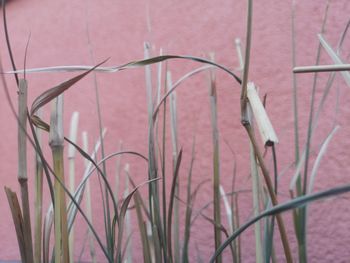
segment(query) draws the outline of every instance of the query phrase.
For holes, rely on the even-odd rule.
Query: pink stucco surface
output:
[[[107,66],[117,65],[143,58],[143,42],[151,42],[153,55],[157,55],[161,47],[165,54],[207,56],[209,52],[214,52],[216,61],[232,69],[239,66],[233,40],[238,37],[245,41],[246,1],[210,1],[132,0],[68,1],[11,0],[7,6],[8,25],[14,55],[18,69],[23,67],[25,45],[30,34],[27,62],[27,68],[63,65],[91,65],[108,58]],[[282,171],[294,161],[292,97],[291,1],[266,0],[254,2],[254,11],[250,79],[260,87],[260,94],[267,94],[267,109],[280,141],[277,148],[279,170]],[[134,69],[113,74],[97,74],[103,124],[108,130],[106,137],[106,153],[117,151],[120,139],[124,148],[147,154],[147,110],[144,69]],[[183,149],[183,164],[180,175],[181,197],[185,199],[185,184],[190,160],[192,137],[196,132],[197,148],[193,185],[211,178],[212,172],[211,158],[212,148],[207,74],[202,73],[189,80],[177,90],[179,144]],[[315,183],[315,190],[325,189],[349,182],[350,140],[350,92],[341,75],[337,75],[334,86],[331,90],[313,140],[312,165],[320,145],[336,122],[340,126],[320,166]],[[225,141],[236,151],[237,177],[236,190],[252,189],[249,173],[249,150],[247,137],[240,123],[239,86],[227,75],[217,70],[218,104],[222,184],[229,192],[232,179],[233,157]],[[313,204],[309,208],[308,230],[309,256],[310,262],[347,262],[350,257],[350,224],[349,195],[342,196]],[[326,1],[296,1],[296,60],[298,65],[314,65],[318,43],[317,34],[320,30]],[[68,123],[72,112],[76,110],[80,112],[79,129],[89,131],[90,149],[98,136],[98,123],[95,99],[94,80],[91,74],[65,94],[65,132],[69,131]],[[0,120],[0,147],[2,155],[0,167],[0,189],[6,185],[20,193],[16,177],[17,146],[16,123],[1,87]],[[19,254],[15,233],[5,194],[1,189],[0,194],[0,260],[19,260]],[[339,0],[330,2],[325,36],[334,48],[349,18],[350,2],[346,0]],[[193,226],[191,240],[191,260],[196,260],[196,247],[205,262],[213,251],[212,225],[201,219]],[[313,75],[298,75],[300,144],[302,149],[305,142]],[[42,92],[74,75],[70,73],[28,74],[29,90],[29,104]],[[131,174],[137,183],[147,180],[147,167],[143,162],[133,157],[124,157],[123,164],[130,163]],[[174,81],[190,70],[199,67],[198,63],[177,60],[168,62]],[[244,262],[255,262],[253,231],[251,227],[242,236]],[[251,216],[252,205],[251,192],[240,194],[240,216],[242,223]],[[292,167],[280,177],[279,198],[283,202],[289,198],[288,187],[294,172]],[[94,187],[94,218],[101,233],[103,229],[98,187]],[[211,200],[211,183],[206,183],[198,195],[196,206],[197,210]],[[294,257],[297,258],[296,240],[293,230],[291,212],[282,215],[286,222]],[[1,45],[0,56],[5,69],[11,70],[1,22],[0,41]],[[76,236],[78,257],[85,237],[86,225],[78,218],[79,225]],[[320,76],[316,97],[318,104],[329,73],[325,73]],[[33,153],[29,153],[29,183],[32,189],[34,184]],[[16,86],[12,76],[6,75],[12,100],[16,101]],[[350,43],[347,35],[341,55],[345,62],[349,54]],[[278,233],[276,241],[278,263],[284,261]],[[140,246],[135,235],[134,260],[139,263],[141,257],[137,250]],[[116,164],[110,161],[108,168],[112,183]],[[332,60],[322,51],[321,64],[331,64]],[[79,179],[83,170],[83,161],[78,158],[77,173]],[[205,213],[211,217],[211,207]],[[44,118],[48,120],[48,106]],[[271,165],[269,153],[266,158]],[[45,210],[49,199],[47,194]],[[83,258],[90,259],[86,253]]]

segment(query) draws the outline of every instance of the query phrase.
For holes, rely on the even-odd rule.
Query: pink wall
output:
[[[157,0],[139,1],[133,0],[67,1],[12,0],[7,7],[8,25],[17,67],[22,69],[25,46],[29,34],[31,34],[27,62],[28,68],[62,65],[90,65],[108,58],[106,66],[122,64],[143,57],[143,41],[151,41],[154,54],[161,48],[168,54],[203,56],[214,51],[216,61],[230,68],[238,67],[238,62],[234,46],[235,37],[245,38],[246,1],[197,1],[191,0],[183,1]],[[250,79],[260,86],[261,94],[268,93],[267,108],[281,143],[277,147],[280,172],[293,161],[293,141],[291,51],[291,1],[268,1],[255,1]],[[106,140],[106,153],[117,151],[119,140],[123,140],[124,148],[147,154],[147,120],[145,82],[143,68],[112,74],[97,74],[104,126],[108,128]],[[184,148],[184,163],[180,177],[184,188],[191,151],[192,136],[197,126],[197,160],[195,166],[194,185],[211,177],[211,163],[210,158],[212,150],[207,77],[204,73],[189,80],[178,91],[178,114],[179,144]],[[330,131],[334,120],[341,126],[330,146],[321,166],[315,185],[317,191],[348,182],[350,141],[348,137],[350,130],[350,94],[343,79],[339,74],[323,111],[313,144],[315,151]],[[348,245],[350,212],[348,202],[349,194],[311,205],[309,212],[309,255],[311,262],[342,262],[350,257]],[[222,182],[228,192],[232,177],[233,158],[223,139],[228,141],[237,154],[238,175],[237,190],[250,189],[248,142],[244,129],[240,126],[239,105],[239,86],[229,77],[218,70],[217,74],[222,174]],[[314,65],[318,42],[317,38],[325,7],[324,1],[296,1],[296,23],[297,65]],[[67,133],[70,115],[75,109],[80,112],[80,129],[90,131],[90,149],[98,134],[93,79],[91,74],[65,95],[65,116]],[[0,167],[1,189],[6,185],[18,191],[16,176],[16,123],[1,88],[0,119],[2,123],[0,147],[3,157]],[[19,255],[14,229],[5,194],[0,191],[0,260],[18,259]],[[334,48],[346,24],[350,10],[349,0],[331,1],[325,36]],[[204,260],[212,253],[213,241],[211,224],[200,219],[193,228],[191,246],[193,255],[197,244]],[[29,83],[29,103],[44,90],[61,82],[74,75],[67,73],[38,74],[27,75]],[[313,75],[299,75],[298,80],[301,138],[302,145],[306,136],[309,101]],[[146,165],[132,157],[125,157],[123,163],[131,162],[131,173],[139,184],[147,179]],[[172,61],[168,64],[175,80],[199,65],[193,62],[181,61]],[[251,229],[242,235],[244,262],[254,262],[253,238]],[[241,220],[245,221],[251,214],[251,196],[249,192],[240,196]],[[280,182],[280,200],[287,200],[289,183],[293,174],[293,168],[283,175]],[[196,207],[200,207],[211,200],[211,184],[206,184],[198,196]],[[289,237],[295,257],[297,253],[290,212],[283,215],[288,225]],[[1,59],[6,69],[11,69],[1,26]],[[6,76],[10,89],[12,99],[16,100],[16,88],[12,76]],[[319,101],[328,76],[325,72],[321,78],[316,100]],[[93,54],[95,63],[91,60],[86,30],[88,24]],[[278,235],[276,239],[279,263],[284,261]],[[342,55],[345,61],[349,53],[350,41],[346,40]],[[81,243],[84,238],[85,226],[78,229],[77,241]],[[322,52],[322,64],[333,63],[327,54]],[[93,204],[96,216],[102,212],[98,202]],[[336,93],[339,92],[339,108],[335,116]],[[33,165],[30,164],[30,182],[33,186]],[[115,163],[109,163],[110,175],[114,172]],[[79,171],[81,174],[83,161],[79,160]],[[95,188],[96,197],[100,191]]]

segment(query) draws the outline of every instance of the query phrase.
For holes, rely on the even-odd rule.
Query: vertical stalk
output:
[[[252,28],[253,5],[253,0],[248,0],[247,13],[247,23],[246,40],[245,55],[244,62],[243,75],[241,87],[242,87],[240,101],[241,99],[241,119],[242,123],[244,123],[248,121],[248,119],[247,121],[248,116],[246,116],[247,112],[247,89],[249,70],[250,59],[250,55]]]
[[[305,148],[305,160],[303,177],[302,188],[302,195],[306,195],[307,192],[308,176],[309,157],[311,145],[312,137],[312,131],[314,119],[314,107],[316,92],[318,76],[317,72],[314,74],[312,92],[311,96],[309,118],[308,123],[307,138]],[[298,242],[299,254],[299,261],[303,263],[307,263],[307,230],[306,223],[307,225],[306,214],[306,207],[303,207],[298,210],[299,218],[299,223],[300,229]],[[325,11],[321,28],[321,34],[324,33],[328,14],[329,2],[328,0]],[[317,50],[316,61],[316,65],[318,65],[320,60],[321,52],[321,48],[322,46],[320,42]]]
[[[30,212],[29,203],[28,188],[27,165],[27,158],[26,131],[27,109],[27,83],[25,79],[20,79],[19,85],[18,110],[19,111],[18,116],[18,179],[21,189],[21,193],[23,216],[23,230],[25,249],[26,260],[29,262],[33,262],[33,255],[32,236],[31,229]]]
[[[131,217],[130,212],[128,209],[127,212],[125,214],[125,220],[126,236],[128,240],[129,241],[125,244],[126,246],[125,251],[125,255],[124,262],[127,263],[132,263],[132,240]],[[130,169],[130,165],[127,163],[124,168],[125,174],[125,181],[124,200],[125,200],[129,194],[129,187]]]
[[[265,165],[265,163],[261,153],[259,150],[254,134],[251,127],[249,123],[245,123],[244,126],[248,134],[250,140],[254,149],[255,154],[258,161],[269,193],[271,200],[271,201],[274,206],[278,205],[278,201],[274,191],[272,182],[267,169]],[[276,218],[279,229],[284,250],[286,259],[287,260],[285,261],[289,263],[294,261],[293,260],[287,236],[286,231],[283,220],[280,214],[276,214]]]
[[[175,172],[175,166],[177,162],[178,156],[178,146],[177,123],[177,111],[176,106],[177,108],[176,97],[176,93],[175,91],[170,94],[170,116],[171,132],[172,144],[173,152],[172,150],[173,162],[173,172]],[[179,202],[176,197],[174,200],[174,223],[172,229],[174,236],[174,263],[180,263],[180,241],[179,235],[180,231],[179,226]],[[168,92],[172,87],[172,83],[171,72],[167,70],[167,83],[166,87]],[[175,196],[179,196],[179,179],[178,176],[175,185]]]
[[[54,217],[55,239],[55,262],[69,262],[68,230],[67,225],[67,215],[64,189],[61,184],[65,185],[64,172],[63,146],[64,142],[63,127],[63,95],[59,95],[53,102],[51,115],[49,143],[52,151],[54,172],[56,176],[54,183],[54,198],[55,202],[54,209]]]
[[[152,75],[151,68],[148,64],[145,68],[146,86],[147,99],[148,121],[148,136],[149,176],[149,180],[157,178],[158,168],[157,170],[156,154],[155,147],[156,149],[154,134],[153,111],[153,94]],[[151,220],[153,237],[155,244],[160,244],[160,246],[154,246],[156,255],[161,255],[163,251],[164,257],[165,257],[166,252],[164,232],[162,228],[162,224],[160,214],[159,192],[158,183],[157,181],[149,183],[149,205]],[[144,43],[144,56],[147,60],[150,56],[150,43]],[[161,247],[165,248],[162,250],[157,249]],[[158,229],[155,232],[154,226]]]
[[[215,76],[213,70],[210,70],[210,94],[211,116],[212,129],[213,149],[213,192],[214,198],[213,196],[214,202],[214,220],[215,250],[217,250],[221,244],[221,229],[217,226],[221,226],[220,190],[220,168],[219,145],[219,133],[217,125],[217,93],[216,89]],[[222,257],[218,255],[216,262],[218,263],[222,262]],[[211,59],[214,60],[212,53],[211,55]]]
[[[297,85],[297,81],[296,74],[292,74],[293,79],[293,103],[294,125],[294,132],[295,160],[296,165],[299,161],[299,131],[298,110],[298,102]],[[296,53],[295,34],[295,4],[296,6],[295,0],[293,0],[292,9],[292,61],[293,69],[296,65]],[[297,184],[298,186],[299,184],[299,190],[301,193],[301,182],[299,178]]]
[[[43,188],[43,165],[40,157],[38,153],[36,153],[35,161],[36,165],[35,170],[36,170],[35,183],[35,201],[34,208],[35,206],[34,240],[34,262],[41,262],[41,247],[42,225],[42,210]],[[41,145],[41,130],[38,128],[36,128],[36,134],[40,147]],[[41,118],[41,110],[39,110],[38,114]]]
[[[109,203],[109,196],[107,187],[105,184],[104,195],[104,200],[103,205],[105,202],[104,209],[104,224],[106,241],[107,245],[107,249],[111,257],[113,258],[114,252],[113,235],[112,230],[111,213]],[[101,139],[101,156],[103,160],[105,157],[105,153],[103,135],[103,131],[102,116],[100,102],[99,91],[98,86],[97,77],[95,72],[93,72],[94,87],[96,100],[96,105],[98,120],[99,135]],[[86,35],[87,39],[88,49],[90,56],[91,61],[95,64],[94,54],[91,41],[90,35],[89,24],[87,20],[86,21]],[[103,176],[107,178],[107,174],[106,163],[103,161],[102,166]],[[87,19],[88,13],[88,7],[86,4],[86,17]],[[115,203],[113,205],[116,211],[116,207]],[[118,215],[118,211],[113,212]]]
[[[93,224],[92,218],[91,191],[90,184],[90,180],[87,180],[86,183],[86,203],[85,201],[86,207],[86,214],[89,221]],[[96,263],[96,255],[94,243],[94,236],[90,228],[88,228],[88,234],[90,253],[91,259],[93,263]],[[86,131],[85,130],[82,134],[83,145],[83,149],[86,153],[90,152],[88,150],[88,136]],[[85,168],[87,169],[89,165],[88,159],[84,159],[85,163]]]
[[[250,153],[251,175],[252,179],[253,199],[253,210],[254,216],[258,216],[260,212],[260,204],[259,197],[260,193],[259,188],[259,177],[258,166],[256,157],[252,143],[250,143]],[[256,257],[256,262],[258,263],[262,263],[263,257],[262,249],[261,228],[260,222],[258,222],[254,224],[255,237]],[[249,115],[250,122],[251,120],[251,114],[247,114]],[[248,106],[249,112],[251,112],[250,106],[249,108]]]
[[[73,193],[75,192],[75,147],[71,144],[69,144],[68,149],[69,174],[69,182],[70,192]],[[74,111],[71,117],[70,130],[69,139],[74,143],[76,143],[77,139],[77,133],[79,117],[79,113]],[[74,263],[74,225],[72,225],[69,235],[69,252],[70,261]]]

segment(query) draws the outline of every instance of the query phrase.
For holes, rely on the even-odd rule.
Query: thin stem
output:
[[[259,150],[254,134],[251,127],[249,123],[247,125],[247,122],[244,126],[247,132],[254,149],[257,158],[259,162],[260,168],[264,177],[265,182],[271,199],[271,201],[274,206],[278,205],[278,201],[274,191],[272,182],[267,168],[261,153]],[[285,228],[281,215],[277,214],[276,217],[277,222],[280,232],[282,242],[286,258],[286,261],[289,263],[293,262],[292,256],[290,248],[288,241],[286,232]]]

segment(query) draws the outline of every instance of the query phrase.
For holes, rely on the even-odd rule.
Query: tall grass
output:
[[[201,231],[194,223],[199,218],[203,218],[212,225],[212,254],[210,262],[223,262],[227,260],[221,253],[227,248],[231,250],[232,262],[245,262],[241,252],[244,248],[239,239],[245,230],[254,225],[256,262],[274,262],[274,226],[276,221],[283,247],[286,262],[293,262],[295,257],[289,243],[290,235],[287,231],[281,213],[292,210],[296,237],[298,244],[298,262],[307,262],[307,205],[311,202],[350,191],[350,185],[345,185],[314,193],[313,188],[318,170],[329,144],[339,128],[336,124],[320,145],[311,170],[312,139],[317,122],[334,79],[334,73],[330,76],[318,107],[315,112],[315,100],[318,75],[314,74],[314,81],[312,90],[306,141],[302,153],[299,135],[302,127],[299,122],[297,76],[293,74],[294,149],[294,174],[290,186],[291,199],[283,203],[279,203],[278,176],[276,146],[278,139],[256,87],[249,79],[249,73],[252,38],[253,0],[248,0],[248,7],[244,59],[240,41],[235,42],[242,79],[227,67],[214,61],[213,54],[209,59],[191,56],[167,55],[152,56],[149,42],[144,44],[144,59],[112,67],[102,67],[103,62],[93,66],[63,66],[47,68],[17,70],[13,58],[7,29],[5,7],[3,11],[6,38],[13,68],[9,73],[14,74],[19,90],[18,112],[14,109],[5,78],[0,76],[12,111],[18,122],[19,167],[18,178],[21,188],[22,209],[16,194],[10,188],[5,188],[15,227],[22,262],[49,262],[51,257],[54,262],[74,262],[74,223],[79,212],[87,226],[88,248],[92,262],[98,262],[97,251],[101,252],[106,262],[132,262],[140,252],[144,262],[191,262],[193,255],[191,251],[195,245],[191,238],[193,231]],[[107,155],[104,148],[105,131],[102,126],[102,117],[96,74],[93,78],[98,116],[99,138],[92,153],[88,154],[87,133],[83,132],[83,147],[77,140],[77,113],[73,114],[70,138],[65,137],[63,130],[63,95],[78,82],[91,73],[114,73],[144,66],[147,107],[147,156],[131,150],[124,150],[121,144],[117,151]],[[250,166],[252,185],[252,218],[243,223],[239,215],[240,204],[238,199],[239,187],[236,183],[236,164],[235,153],[232,158],[234,165],[232,192],[224,192],[229,188],[222,184],[220,138],[218,102],[220,98],[217,87],[216,70],[220,70],[232,77],[233,82],[241,91],[240,97],[241,123],[246,132],[247,147],[250,151]],[[211,202],[198,210],[195,204],[196,197],[208,179],[193,187],[193,179],[197,172],[194,168],[196,156],[196,134],[194,134],[190,155],[181,146],[176,91],[189,77],[209,70],[209,104],[213,150],[211,180],[213,197]],[[43,73],[84,71],[83,72],[47,90],[35,98],[28,113],[27,82],[17,74],[39,72]],[[36,155],[35,210],[34,245],[32,241],[26,158],[28,140]],[[102,205],[104,233],[97,233],[97,218],[93,217],[93,199],[90,179],[93,175],[98,177]],[[131,154],[147,164],[145,183],[137,186],[131,173],[132,163],[124,163],[124,173],[120,173],[123,163],[121,155]],[[163,70],[162,63],[173,59],[200,63],[201,67],[195,68],[174,82],[168,63]],[[323,35],[319,35],[320,42],[315,63],[318,64],[322,48],[331,56],[338,69],[347,69],[340,58],[339,52],[347,29],[345,29],[337,50],[333,50]],[[45,176],[52,201],[43,223],[42,218],[43,180]],[[271,172],[257,141],[258,132],[264,145],[272,150],[273,168]],[[107,160],[117,158],[114,186],[112,178],[107,176]],[[77,186],[74,178],[80,178],[74,163],[79,157],[85,161],[85,170]],[[52,104],[50,125],[44,121],[39,113],[48,103]],[[294,30],[295,8],[293,3],[292,25],[293,67],[297,66]],[[66,186],[64,145],[68,145],[69,187]],[[51,146],[53,161],[51,166],[41,149]],[[90,40],[88,23],[86,29],[91,60],[95,65]],[[152,64],[158,64],[157,85],[154,85]],[[39,129],[49,134],[49,142],[42,141]],[[295,73],[320,70],[313,66],[306,69],[295,69]],[[142,250],[137,252],[134,246],[136,237],[141,241]],[[213,210],[212,217],[202,212],[212,204]],[[190,157],[189,170],[184,169],[184,159]],[[140,193],[139,188],[147,183],[148,191]],[[321,32],[326,28],[327,6]],[[349,77],[346,71],[341,74],[348,84]],[[28,121],[33,135],[26,131]],[[125,184],[124,190],[119,189],[123,180]],[[50,238],[53,226],[54,237]],[[85,207],[81,204],[85,197]],[[199,254],[197,261],[202,262]],[[172,138],[167,142],[168,134]],[[227,221],[223,216],[226,211]],[[101,160],[97,159],[101,152]],[[182,212],[185,216],[182,222]]]

